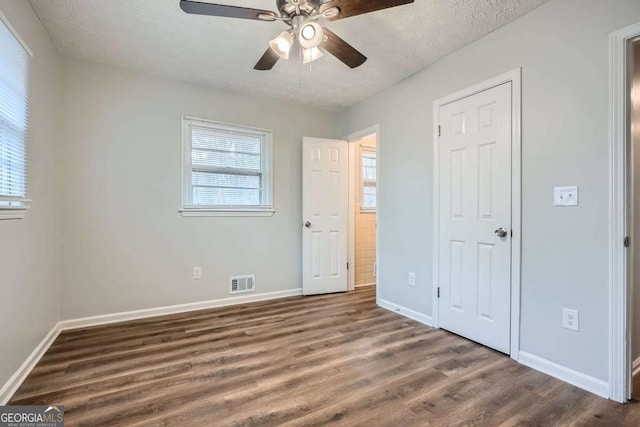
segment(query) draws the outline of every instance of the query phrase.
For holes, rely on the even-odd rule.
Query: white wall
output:
[[[640,3],[636,0],[553,0],[519,19],[350,109],[344,119],[344,135],[380,122],[379,234],[380,238],[379,287],[382,298],[428,315],[432,313],[432,176],[433,155],[432,102],[436,99],[518,67],[523,67],[523,146],[522,153],[523,195],[521,349],[604,381],[608,378],[608,235],[608,33],[640,20]],[[552,203],[553,185],[580,185],[580,206],[576,208],[553,208]],[[561,327],[561,307],[580,310],[580,333],[569,331]],[[409,271],[417,271],[417,287],[408,287],[406,277]]]
[[[252,97],[160,78],[79,60],[65,58],[63,64],[63,88],[64,216],[63,319],[73,318],[228,297],[228,276],[256,273],[256,293],[293,289],[301,287],[301,142],[303,136],[341,137],[337,114],[256,97]],[[264,218],[184,218],[179,213],[181,194],[181,115],[188,115],[220,121],[274,129],[274,192],[276,215]],[[193,266],[203,266],[203,279],[196,282],[191,279]]]
[[[47,34],[27,1],[0,0],[0,10],[33,52],[31,75],[31,108],[29,184],[33,204],[23,220],[0,220],[0,326],[0,387],[8,380],[59,319],[60,305],[61,259],[60,218],[58,214],[59,200],[57,195],[59,170],[59,143],[58,134],[60,91],[58,82],[60,75],[60,60]]]

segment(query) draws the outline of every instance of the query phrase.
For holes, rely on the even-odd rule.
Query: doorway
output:
[[[440,327],[510,355],[517,360],[519,356],[520,278],[520,191],[521,142],[520,123],[521,97],[520,68],[434,102],[434,281],[433,310],[434,326]]]
[[[619,402],[625,402],[631,398],[634,391],[632,379],[640,366],[640,347],[636,341],[640,338],[640,309],[635,301],[640,299],[640,282],[636,288],[640,274],[635,266],[639,250],[635,248],[640,240],[640,216],[637,206],[640,196],[640,144],[638,140],[638,86],[634,86],[635,81],[637,45],[640,40],[640,22],[610,34],[610,37],[610,168],[610,192],[609,243],[610,252],[609,265],[610,307],[609,398]]]
[[[350,171],[349,198],[349,286],[350,290],[370,286],[376,286],[377,280],[377,207],[378,203],[377,172],[377,133],[375,132],[364,136],[349,140],[349,167]]]
[[[640,242],[640,130],[640,41],[635,41],[631,47],[632,64],[631,87],[631,104],[630,113],[631,125],[630,129],[631,145],[631,200],[630,204],[631,210],[631,242]],[[640,250],[631,247],[629,256],[631,261],[629,270],[632,288],[631,312],[632,330],[631,342],[632,396],[635,400],[640,400],[640,272],[636,266],[640,265]]]
[[[377,285],[377,244],[378,170],[377,166],[379,133],[377,125],[350,135],[343,140],[303,137],[303,186],[302,249],[303,273],[302,290],[304,295],[315,295],[353,290],[357,287]]]

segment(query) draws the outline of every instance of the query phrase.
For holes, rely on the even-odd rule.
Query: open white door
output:
[[[510,352],[511,296],[511,189],[512,111],[511,98],[512,82],[499,86],[440,107],[441,136],[439,142],[439,224],[439,275],[440,297],[439,301],[440,327],[506,353]]]
[[[347,291],[347,255],[348,193],[348,147],[346,141],[311,138],[304,137],[303,143],[303,295],[309,295]]]

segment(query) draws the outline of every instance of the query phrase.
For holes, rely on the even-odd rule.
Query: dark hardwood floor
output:
[[[354,292],[314,297],[299,297],[155,318],[65,332],[60,335],[12,399],[11,404],[64,404],[67,426],[150,425],[177,426],[238,426],[259,425],[312,426],[329,424],[351,426],[444,426],[448,425],[563,426],[571,425],[640,426],[640,404],[621,405],[598,397],[519,364],[508,357],[444,331],[432,329],[376,306],[373,287]]]

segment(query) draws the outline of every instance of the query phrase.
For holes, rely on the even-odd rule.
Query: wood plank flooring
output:
[[[328,424],[350,426],[447,426],[452,425],[515,426],[640,426],[640,404],[621,405],[598,397],[519,364],[501,354],[444,331],[433,329],[375,306],[375,288],[364,288],[350,293],[311,297],[299,297],[155,318],[65,332],[60,335],[12,399],[11,404],[64,404],[67,426],[316,426]]]
[[[632,397],[636,400],[640,400],[640,373],[637,374],[632,377]]]

